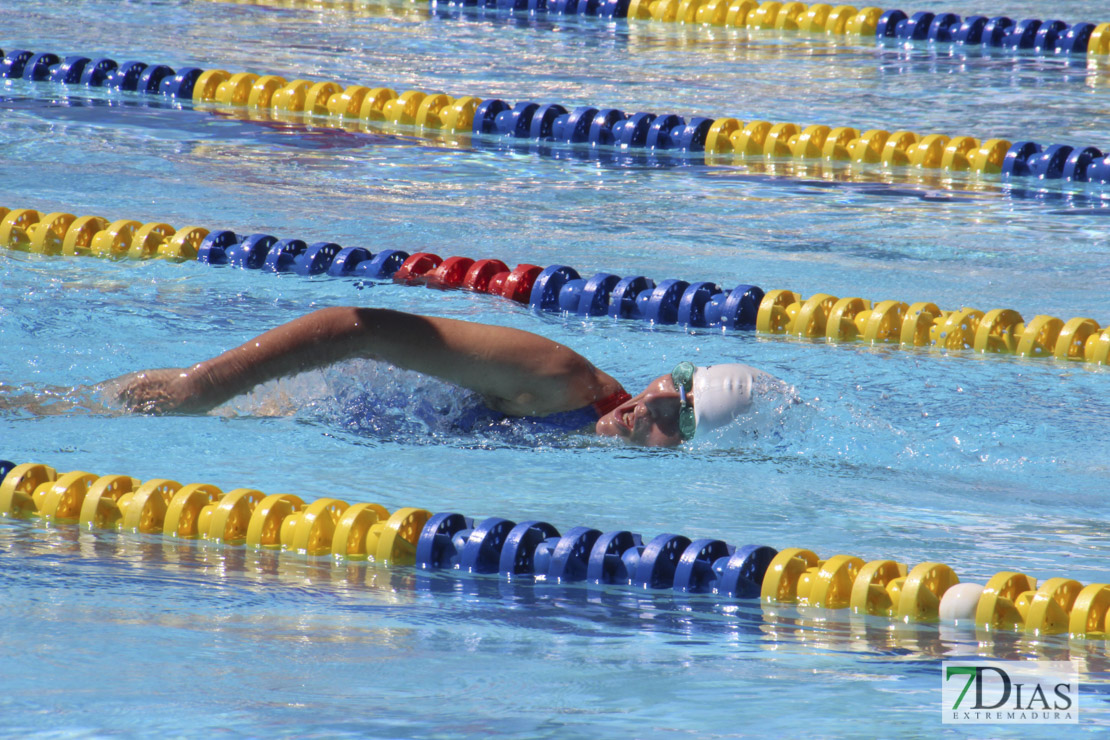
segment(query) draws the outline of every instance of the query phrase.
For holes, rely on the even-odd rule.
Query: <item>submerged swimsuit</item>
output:
[[[565,432],[593,431],[597,420],[632,397],[623,389],[600,400],[580,408],[542,416],[512,416],[490,409],[483,404],[474,407],[452,422],[457,429],[469,432],[477,431],[481,427],[486,427],[492,431],[506,424],[517,430],[525,430],[533,432]]]
[[[538,417],[526,416],[516,418],[532,422],[552,431],[563,431],[570,432],[584,430],[587,426],[592,430],[600,418],[631,398],[630,394],[622,389],[610,395],[581,408]]]
[[[581,408],[543,416],[512,416],[490,409],[478,394],[471,391],[458,392],[455,387],[438,381],[422,387],[401,389],[382,384],[369,389],[360,385],[353,385],[335,392],[335,407],[325,404],[320,411],[325,418],[330,417],[349,431],[390,437],[425,436],[426,431],[435,434],[459,433],[504,436],[525,440],[535,434],[579,432],[593,432],[597,420],[629,399],[630,395],[622,390]]]

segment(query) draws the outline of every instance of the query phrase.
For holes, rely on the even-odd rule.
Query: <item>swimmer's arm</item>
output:
[[[319,310],[269,331],[228,352],[175,373],[175,388],[165,405],[178,410],[199,411],[210,409],[264,382],[354,358],[378,360],[446,380],[479,393],[497,410],[514,415],[544,415],[582,407],[620,390],[620,384],[569,348],[530,332],[451,319],[420,316],[383,309],[338,307]],[[157,399],[144,405],[147,393],[121,394],[134,407],[168,411]]]

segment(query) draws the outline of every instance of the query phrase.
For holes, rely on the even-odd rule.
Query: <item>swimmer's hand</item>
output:
[[[176,413],[204,413],[217,405],[202,392],[192,369],[180,368],[166,368],[147,370],[129,374],[104,383],[102,387],[106,396],[114,395],[121,406],[130,412],[155,414]]]

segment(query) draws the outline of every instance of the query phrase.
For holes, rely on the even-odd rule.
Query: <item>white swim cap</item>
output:
[[[724,426],[749,409],[752,404],[753,381],[762,376],[769,376],[761,371],[743,364],[724,364],[708,367],[696,367],[693,378],[692,388],[694,412],[697,435]]]

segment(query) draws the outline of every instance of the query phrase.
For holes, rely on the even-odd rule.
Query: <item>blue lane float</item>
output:
[[[503,578],[511,579],[517,576],[546,576],[551,560],[551,554],[560,539],[559,531],[548,523],[540,521],[525,521],[512,528],[506,537],[499,557],[499,573]]]

